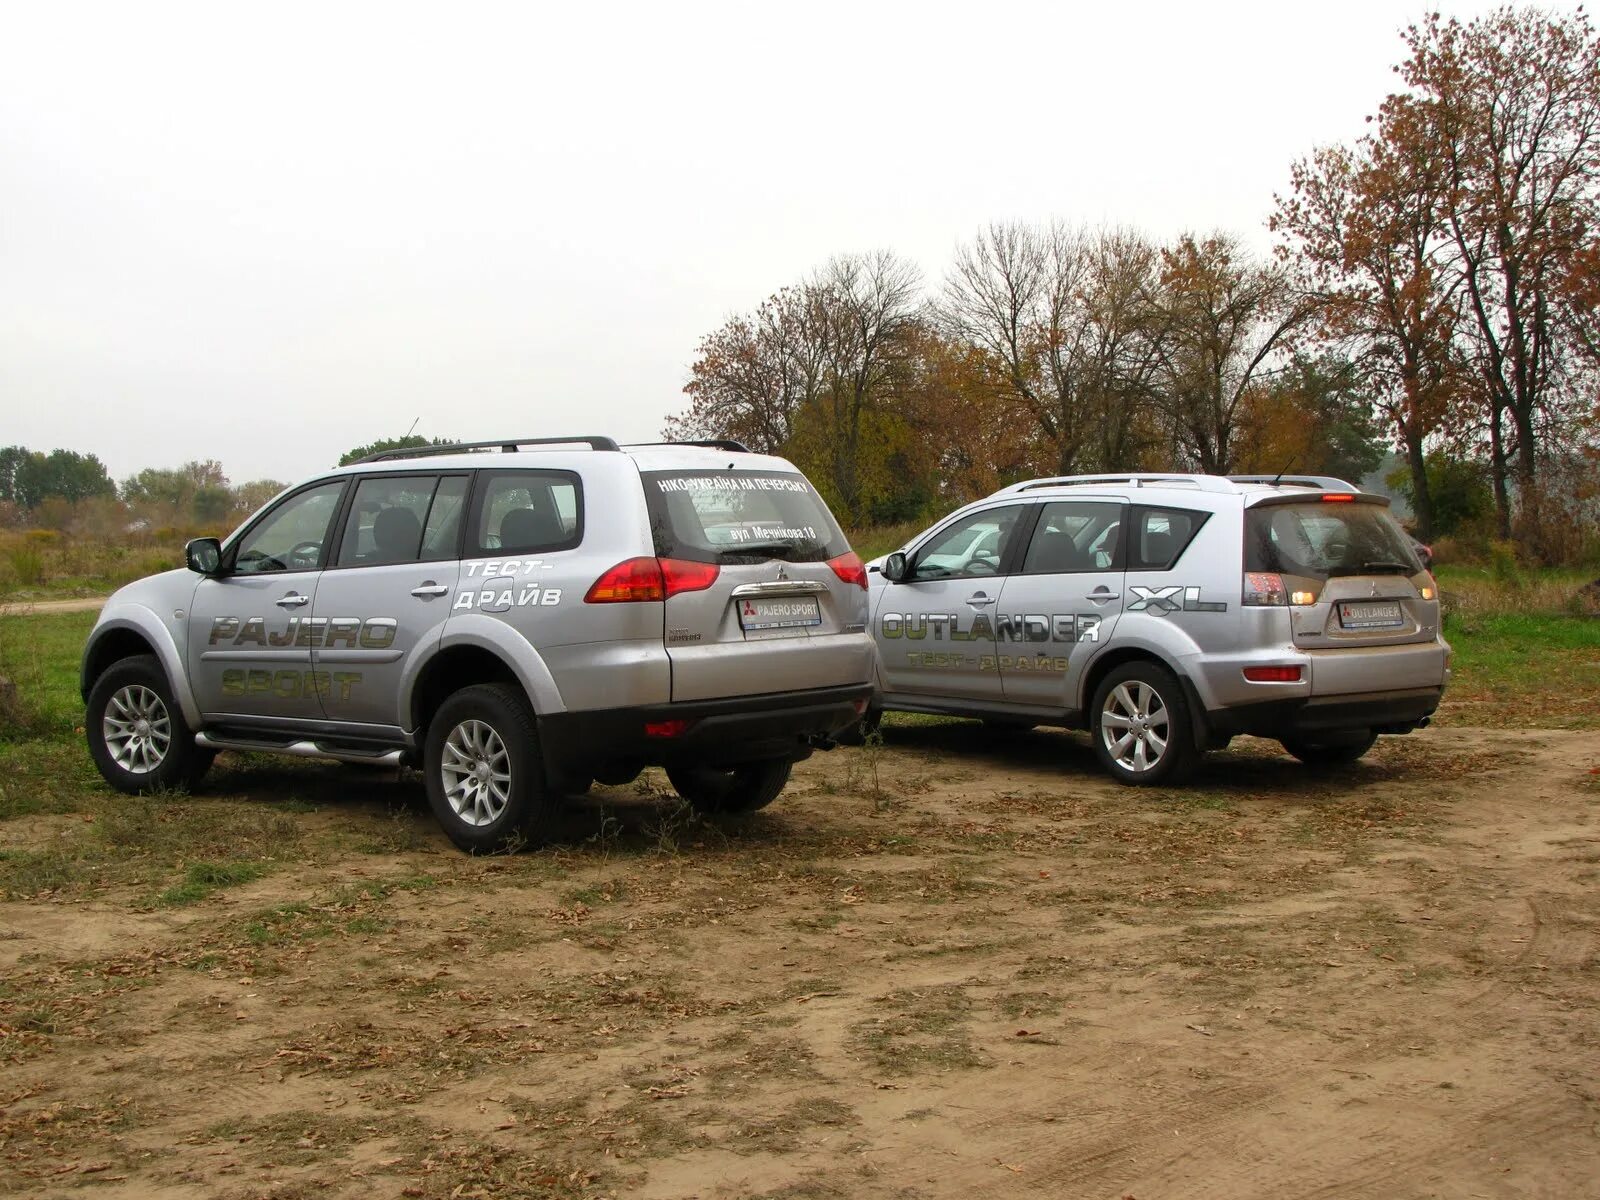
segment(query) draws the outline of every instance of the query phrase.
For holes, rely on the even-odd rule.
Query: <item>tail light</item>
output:
[[[720,566],[713,564],[641,556],[618,563],[599,577],[586,593],[585,603],[661,602],[681,592],[703,590],[711,586],[720,575]]]
[[[1299,664],[1290,666],[1255,666],[1243,668],[1244,679],[1253,682],[1274,682],[1285,683],[1300,682],[1303,670]]]
[[[680,593],[704,590],[712,586],[720,575],[720,565],[665,558],[659,560],[665,584],[665,595],[669,598]]]
[[[1320,496],[1321,502],[1353,502],[1356,498],[1354,494],[1344,493],[1325,493]]]
[[[831,560],[827,564],[841,581],[858,586],[864,590],[868,588],[867,573],[862,562],[854,552],[848,552]]]
[[[1244,575],[1242,604],[1246,606],[1310,606],[1317,602],[1318,592],[1310,590],[1288,591],[1282,576],[1275,573],[1249,572]]]
[[[1426,575],[1427,583],[1419,586],[1419,594],[1423,600],[1434,600],[1438,595],[1438,588],[1436,580],[1429,571]]]
[[[1275,573],[1247,572],[1243,578],[1242,605],[1247,606],[1286,606],[1288,602],[1286,590],[1281,576]]]

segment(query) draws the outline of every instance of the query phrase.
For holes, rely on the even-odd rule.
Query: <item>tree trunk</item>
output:
[[[1507,475],[1508,471],[1501,424],[1503,410],[1498,401],[1491,398],[1490,427],[1491,461],[1491,475],[1495,506],[1497,536],[1504,541],[1511,538],[1511,517]]]
[[[1434,515],[1423,447],[1423,438],[1406,429],[1405,434],[1406,456],[1412,483],[1412,505],[1415,522],[1415,536],[1426,544],[1434,539]]]

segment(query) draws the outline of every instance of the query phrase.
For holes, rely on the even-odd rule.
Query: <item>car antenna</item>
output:
[[[1298,455],[1291,456],[1289,463],[1273,478],[1271,486],[1277,487],[1285,474],[1292,470],[1295,465]]]

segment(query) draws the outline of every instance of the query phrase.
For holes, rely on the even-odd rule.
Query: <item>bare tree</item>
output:
[[[938,312],[949,333],[980,348],[992,363],[999,384],[1036,428],[1048,454],[1048,468],[1062,472],[1132,465],[1126,460],[1140,454],[1141,406],[1148,404],[1154,364],[1147,294],[1157,255],[1148,242],[1130,231],[1114,230],[1091,234],[1058,224],[1042,226],[992,225],[959,250],[943,290]]]
[[[1157,324],[1156,400],[1168,418],[1176,451],[1204,473],[1226,473],[1232,469],[1234,433],[1251,396],[1286,360],[1289,337],[1308,323],[1318,309],[1313,298],[1298,290],[1284,268],[1252,261],[1234,236],[1218,233],[1199,241],[1188,234],[1161,252],[1160,278],[1151,302]]]

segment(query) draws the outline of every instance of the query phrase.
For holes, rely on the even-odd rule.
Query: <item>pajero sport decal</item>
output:
[[[341,644],[351,648],[381,650],[389,648],[395,640],[399,623],[395,618],[384,617],[363,619],[354,617],[290,617],[285,628],[269,631],[264,617],[254,616],[244,620],[231,616],[217,616],[213,620],[207,645],[316,648],[333,648]]]

